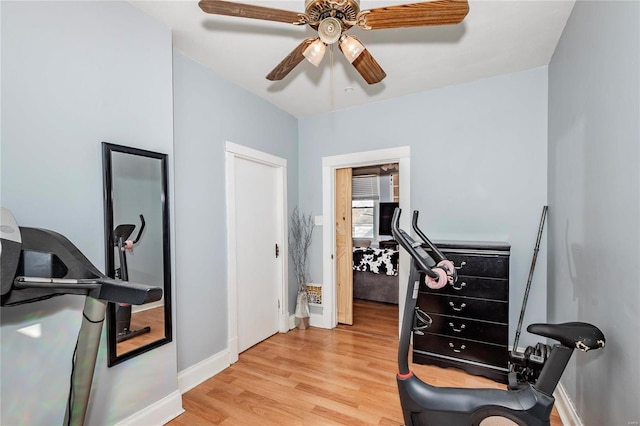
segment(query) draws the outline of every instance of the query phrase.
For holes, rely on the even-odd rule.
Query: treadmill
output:
[[[8,209],[0,207],[0,306],[7,307],[34,302],[66,294],[85,296],[83,316],[74,355],[74,365],[71,388],[63,424],[80,426],[84,424],[105,315],[107,302],[123,303],[139,305],[160,300],[163,296],[161,287],[116,280],[103,275],[65,236],[50,230],[18,226],[14,217]]]

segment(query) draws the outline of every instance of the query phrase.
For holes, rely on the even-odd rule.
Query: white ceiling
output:
[[[316,32],[307,26],[296,26],[275,22],[207,14],[198,7],[197,0],[175,1],[131,1],[134,5],[172,28],[175,48],[230,81],[296,117],[300,117],[333,111],[417,92],[548,65],[574,4],[574,0],[469,0],[469,13],[460,25],[363,31],[356,27],[348,31],[359,38],[388,75],[381,83],[368,86],[335,46],[332,67],[329,49],[318,69],[304,60],[280,82],[267,81],[265,76],[305,38],[316,36]],[[304,0],[285,1],[243,0],[242,2],[304,13]],[[361,0],[361,10],[391,5],[418,2],[414,0]]]

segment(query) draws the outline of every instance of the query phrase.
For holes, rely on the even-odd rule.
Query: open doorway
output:
[[[397,336],[399,314],[398,310],[399,288],[398,267],[399,259],[398,244],[393,239],[391,231],[391,219],[395,208],[399,206],[400,196],[399,163],[395,162],[351,168],[351,231],[353,259],[351,263],[352,285],[353,292],[351,301],[339,299],[337,303],[351,303],[352,319],[348,325],[351,330],[381,335]]]
[[[400,218],[400,228],[406,228],[410,226],[410,205],[410,147],[404,146],[386,149],[323,157],[323,284],[322,323],[318,322],[318,326],[333,328],[337,326],[339,317],[338,300],[341,291],[344,287],[337,277],[338,269],[349,271],[347,283],[349,288],[348,295],[352,298],[352,263],[353,259],[352,246],[351,202],[352,168],[394,163],[399,163],[399,180],[402,184],[402,195],[398,206],[405,212]],[[409,257],[404,251],[400,251],[398,272],[399,280],[399,295],[398,312],[402,312],[404,305],[404,297],[407,288]],[[349,185],[348,202],[337,196],[346,192],[336,190],[342,185]],[[337,241],[343,235],[344,245],[338,248]],[[349,223],[345,226],[343,218],[348,218]],[[343,179],[343,170],[348,177]],[[397,326],[401,328],[401,317]],[[342,203],[342,210],[337,211]]]

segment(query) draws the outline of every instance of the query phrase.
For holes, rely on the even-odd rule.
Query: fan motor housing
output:
[[[347,29],[351,27],[353,22],[355,22],[360,9],[359,0],[305,0],[305,11],[310,19],[309,25],[316,29],[322,20],[329,17],[334,17],[342,22],[343,29]]]

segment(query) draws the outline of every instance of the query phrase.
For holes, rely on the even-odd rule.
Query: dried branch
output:
[[[308,254],[308,250],[311,244],[312,233],[314,228],[314,222],[311,212],[307,215],[301,214],[296,206],[291,214],[290,220],[291,220],[289,232],[289,249],[294,268],[294,272],[298,285],[298,292],[306,292],[306,285],[310,279],[309,275]]]

